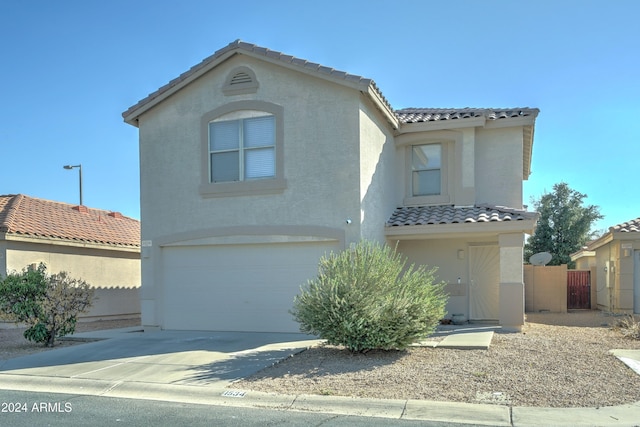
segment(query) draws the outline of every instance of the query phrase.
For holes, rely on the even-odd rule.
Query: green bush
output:
[[[303,332],[319,336],[330,344],[344,346],[353,352],[364,352],[374,349],[404,349],[412,343],[433,333],[440,320],[446,314],[445,307],[448,298],[444,291],[444,283],[436,284],[434,276],[436,268],[428,269],[424,266],[406,266],[406,259],[387,246],[364,241],[338,254],[333,253],[320,259],[318,276],[302,287],[300,294],[295,297],[292,314]]]
[[[85,281],[69,277],[67,272],[62,272],[47,276],[45,264],[40,264],[37,269],[25,269],[20,273],[11,273],[4,279],[0,281],[0,311],[6,319],[19,323],[25,323],[28,327],[24,333],[25,338],[32,341],[43,343],[47,346],[53,346],[56,337],[61,337],[74,332],[78,313],[86,312],[90,308],[93,296],[93,290]]]

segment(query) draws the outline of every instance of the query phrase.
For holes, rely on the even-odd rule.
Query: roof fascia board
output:
[[[575,261],[581,258],[586,257],[591,257],[596,256],[596,252],[594,251],[585,250],[581,250],[575,253],[571,254],[570,253],[570,257],[571,261]]]
[[[587,246],[587,250],[592,251],[614,240],[614,237],[612,232],[608,232],[589,245]]]
[[[535,125],[535,116],[526,116],[524,117],[506,118],[502,118],[494,120],[487,120],[485,127],[489,129],[496,128],[515,127],[520,126]]]
[[[522,220],[520,221],[481,223],[447,224],[404,226],[385,227],[385,235],[388,236],[422,239],[447,238],[459,237],[462,235],[475,235],[496,234],[518,232],[532,234],[535,227],[536,220]]]
[[[366,93],[379,110],[381,111],[392,126],[395,131],[399,128],[399,122],[397,117],[394,112],[390,110],[386,103],[381,99],[379,91],[375,90],[370,83]]]
[[[636,232],[621,232],[617,231],[612,233],[613,235],[613,240],[640,240],[640,233]]]
[[[425,122],[409,123],[404,123],[400,125],[399,134],[416,132],[420,132],[438,130],[457,129],[475,127],[483,127],[488,120],[484,117],[477,117],[473,118],[450,120],[441,120]]]
[[[11,233],[5,233],[4,236],[0,236],[6,241],[42,244],[48,244],[58,246],[107,250],[125,252],[140,253],[140,246],[131,246],[111,244],[103,244],[94,242],[76,241],[72,241],[41,236],[37,236],[19,235]]]
[[[130,111],[123,117],[125,122],[136,127],[138,126],[138,118],[143,114],[174,94],[189,84],[196,80],[209,71],[238,53],[236,49],[225,53],[219,57],[207,62],[201,63],[191,68],[156,91],[157,95],[138,107]]]

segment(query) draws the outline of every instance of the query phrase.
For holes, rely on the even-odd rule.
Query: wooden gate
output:
[[[591,309],[591,301],[590,270],[567,270],[567,309]]]

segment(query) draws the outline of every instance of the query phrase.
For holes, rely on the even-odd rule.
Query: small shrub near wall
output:
[[[614,329],[618,330],[622,335],[628,338],[636,340],[640,340],[640,321],[632,315],[626,315],[621,319],[616,322]]]
[[[302,287],[299,295],[295,297],[292,313],[302,332],[319,336],[330,344],[344,346],[353,352],[364,352],[374,349],[404,349],[416,341],[434,332],[436,327],[445,314],[447,296],[444,292],[445,283],[436,283],[434,275],[436,268],[406,266],[406,259],[388,246],[364,241],[348,250],[323,257],[320,262],[318,276]]]
[[[55,338],[74,333],[78,314],[86,312],[90,309],[94,291],[86,281],[70,277],[65,271],[47,276],[45,264],[40,264],[37,269],[27,268],[20,273],[12,273],[0,281],[0,312],[5,318],[18,323],[25,323],[28,327],[24,334],[25,338],[32,341],[42,343],[46,346],[54,346]]]

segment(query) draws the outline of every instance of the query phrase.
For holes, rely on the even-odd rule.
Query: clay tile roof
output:
[[[21,235],[59,239],[70,241],[93,243],[119,246],[140,247],[140,221],[124,216],[117,212],[113,212],[30,197],[18,193],[18,195],[0,195],[0,232]]]
[[[635,219],[616,225],[610,228],[610,231],[615,232],[640,232],[640,217]]]
[[[396,209],[385,225],[389,227],[402,226],[425,225],[454,224],[517,221],[532,219],[537,217],[537,213],[503,207],[484,205],[479,205],[468,207],[456,207],[449,205],[441,205],[437,206],[401,207]]]
[[[499,109],[477,108],[463,108],[459,109],[451,108],[447,109],[443,108],[436,109],[432,108],[407,108],[395,111],[396,116],[401,123],[411,123],[428,122],[448,120],[461,120],[480,117],[484,117],[488,120],[498,120],[508,118],[512,118],[532,116],[536,117],[539,112],[538,108],[526,108]]]

